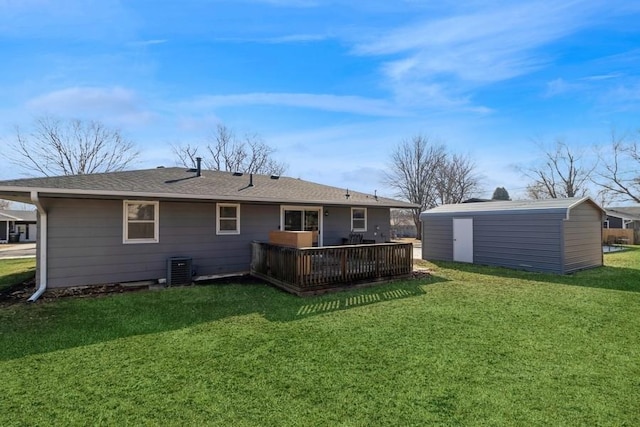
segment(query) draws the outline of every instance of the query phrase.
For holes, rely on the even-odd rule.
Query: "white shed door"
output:
[[[454,261],[461,262],[473,263],[473,218],[453,218],[453,257]]]

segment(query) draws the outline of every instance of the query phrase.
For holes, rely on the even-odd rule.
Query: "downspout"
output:
[[[38,191],[31,191],[31,200],[38,210],[39,216],[39,238],[37,243],[39,251],[39,258],[38,262],[39,272],[38,288],[34,294],[28,299],[28,302],[35,302],[45,291],[47,287],[47,232],[48,228],[47,219],[47,212],[42,205],[38,196]]]

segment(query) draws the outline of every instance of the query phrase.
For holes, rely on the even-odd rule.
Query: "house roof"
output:
[[[458,204],[442,205],[426,211],[421,214],[421,218],[428,215],[448,215],[458,213],[473,214],[483,214],[513,212],[521,213],[538,212],[552,212],[565,213],[567,217],[570,210],[574,207],[585,202],[592,204],[604,213],[605,211],[589,197],[583,198],[573,198],[530,200],[504,201],[498,201]]]
[[[622,218],[627,220],[640,221],[640,206],[624,206],[622,207],[609,207],[605,208],[607,215],[614,217]]]
[[[418,207],[413,204],[388,198],[310,182],[290,177],[272,177],[267,175],[249,174],[240,175],[229,172],[203,170],[201,176],[197,176],[193,169],[179,168],[175,167],[93,174],[19,179],[0,182],[0,197],[12,200],[29,202],[31,191],[37,191],[40,197],[105,198],[137,198],[228,201],[241,202],[337,205],[348,205],[408,208]]]
[[[36,222],[37,220],[37,216],[36,211],[16,210],[0,210],[0,221],[13,221]]]

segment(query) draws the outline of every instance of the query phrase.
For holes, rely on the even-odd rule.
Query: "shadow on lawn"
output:
[[[546,273],[538,273],[499,267],[477,265],[461,263],[440,261],[429,261],[438,267],[467,273],[493,276],[502,278],[559,284],[564,285],[616,290],[632,292],[640,292],[640,269],[615,266],[604,266],[580,271],[565,275]],[[628,251],[637,251],[639,248],[629,248]],[[607,259],[605,254],[605,264]]]
[[[269,321],[276,322],[298,321],[313,316],[392,300],[415,297],[424,293],[422,286],[447,280],[432,276],[428,278],[400,281],[359,289],[301,298],[287,293],[254,279],[248,279],[241,283],[232,283],[170,288],[159,291],[147,291],[94,298],[71,298],[33,304],[20,304],[0,311],[0,336],[2,340],[0,347],[0,360],[9,360],[29,355],[45,353],[139,335],[167,332],[223,319],[248,315],[258,315]]]
[[[35,269],[24,272],[20,272],[7,275],[0,277],[0,296],[8,293],[18,286],[20,286],[23,282],[31,280],[35,278]]]

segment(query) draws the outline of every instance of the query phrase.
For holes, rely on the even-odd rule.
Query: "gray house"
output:
[[[316,246],[339,245],[354,232],[369,242],[384,242],[390,240],[390,209],[415,207],[409,203],[285,177],[178,168],[157,168],[148,170],[0,181],[0,198],[36,204],[40,222],[38,241],[38,280],[41,288],[128,282],[161,279],[167,276],[167,259],[190,258],[197,276],[204,278],[249,272],[251,259],[251,242],[267,241],[271,230],[312,231]]]
[[[603,224],[603,228],[608,229],[622,229],[633,230],[633,240],[632,244],[636,242],[640,242],[640,206],[625,206],[621,207],[610,207],[606,208],[606,218]]]
[[[587,268],[601,266],[603,262],[601,226],[605,211],[590,198],[556,199],[524,201],[500,201],[440,206],[422,213],[420,217],[423,224],[422,259],[456,261],[528,270],[563,274]]]
[[[14,210],[0,210],[0,243],[35,242],[37,234],[37,224],[36,211]]]

